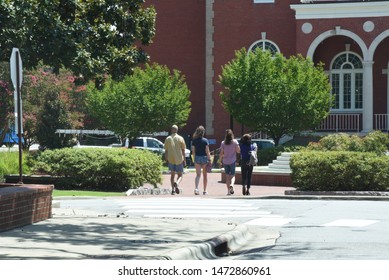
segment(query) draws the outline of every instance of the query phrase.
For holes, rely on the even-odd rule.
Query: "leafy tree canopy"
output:
[[[223,67],[219,81],[226,90],[220,93],[224,107],[238,122],[251,128],[264,132],[274,139],[277,145],[282,136],[295,133],[303,130],[312,129],[316,126],[328,115],[331,104],[330,87],[328,79],[321,66],[315,66],[312,61],[301,56],[286,58],[281,54],[271,55],[271,53],[260,50],[248,53],[243,49],[236,52],[236,58]]]
[[[142,134],[159,131],[168,130],[173,123],[184,127],[189,116],[191,104],[189,100],[190,92],[185,82],[184,76],[177,70],[171,71],[165,66],[154,64],[150,65],[146,64],[145,69],[136,68],[132,76],[126,76],[123,81],[116,82],[111,80],[107,82],[102,90],[98,90],[93,84],[89,84],[88,104],[90,112],[94,112],[96,118],[100,119],[105,126],[123,138],[128,137],[131,141]]]
[[[27,148],[30,145],[38,141],[42,145],[51,141],[51,137],[59,138],[55,132],[58,129],[71,128],[83,128],[91,120],[87,114],[85,102],[86,98],[86,85],[76,85],[74,82],[75,78],[69,70],[61,69],[58,74],[52,73],[51,68],[46,66],[41,65],[36,70],[26,71],[24,78],[22,94],[23,106],[23,115],[24,137]],[[66,143],[55,139],[56,147]],[[49,123],[54,124],[50,130],[43,129],[42,126],[48,127]],[[45,144],[45,146],[52,148],[51,144]]]
[[[77,75],[82,75],[84,79],[100,78],[107,73],[111,75],[113,79],[122,79],[126,74],[131,74],[135,65],[148,61],[148,56],[138,45],[148,45],[155,34],[155,21],[156,13],[153,7],[143,8],[144,0],[37,0],[21,1],[1,0],[0,5],[0,61],[8,61],[13,47],[18,47],[21,53],[24,67],[28,69],[37,66],[41,60],[43,64],[52,66],[57,73],[62,67],[69,69]]]

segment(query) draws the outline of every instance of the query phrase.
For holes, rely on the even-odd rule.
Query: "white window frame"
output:
[[[251,52],[254,46],[256,46],[256,45],[261,43],[262,45],[263,43],[262,50],[264,51],[268,50],[265,47],[267,42],[268,43],[269,43],[275,47],[278,53],[280,53],[280,50],[277,44],[276,44],[272,41],[266,39],[262,39],[260,40],[259,40],[255,42],[249,47],[248,52]]]
[[[256,4],[259,3],[257,4],[262,3],[273,3],[276,1],[274,0],[254,0],[254,3]]]
[[[362,58],[356,53],[348,51],[339,53],[335,56],[331,62],[330,71],[330,76],[331,87],[333,84],[333,74],[339,74],[339,108],[331,108],[331,112],[342,112],[353,113],[351,112],[359,113],[363,113],[363,91],[362,93],[362,108],[355,108],[355,104],[356,92],[355,94],[356,86],[356,74],[363,74],[363,63],[361,68],[355,69],[354,67],[351,69],[333,69],[334,62],[341,56],[345,54],[347,55],[347,61],[343,63],[346,64],[353,65],[349,60],[349,53],[355,56],[359,59],[361,63],[363,62]],[[351,108],[344,108],[344,74],[351,74]],[[363,90],[363,84],[361,88]],[[363,82],[363,75],[362,80]]]

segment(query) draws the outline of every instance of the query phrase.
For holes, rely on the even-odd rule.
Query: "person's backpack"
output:
[[[254,166],[257,165],[258,161],[257,154],[257,147],[254,143],[252,146],[251,144],[251,150],[249,152],[250,157],[249,164],[250,165]]]

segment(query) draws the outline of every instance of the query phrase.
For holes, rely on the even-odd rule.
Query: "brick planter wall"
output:
[[[0,184],[0,232],[14,228],[35,223],[52,217],[52,197],[53,185],[30,185],[8,184]]]
[[[292,182],[290,174],[277,173],[271,172],[253,172],[252,177],[251,183],[252,185],[273,186],[292,186]],[[235,183],[237,184],[241,184],[242,180],[242,178],[241,174],[238,170],[235,175]],[[225,182],[225,174],[223,171],[221,174],[221,179],[224,184]]]

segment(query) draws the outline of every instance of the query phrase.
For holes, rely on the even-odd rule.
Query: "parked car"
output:
[[[252,139],[251,142],[256,144],[258,148],[258,150],[267,149],[267,148],[271,148],[275,147],[275,144],[273,140],[269,139]]]
[[[164,153],[164,146],[162,142],[155,138],[149,137],[139,137],[135,139],[131,145],[130,147],[127,139],[126,141],[126,147],[130,148],[145,149],[153,152],[159,154],[163,155]]]
[[[258,150],[267,149],[267,148],[271,148],[275,147],[275,142],[273,140],[269,139],[251,139],[251,142],[256,144],[258,148]],[[237,139],[240,144],[240,139],[241,138]]]
[[[130,148],[145,149],[149,150],[158,154],[164,155],[163,154],[165,153],[164,144],[159,140],[155,138],[151,137],[139,137],[134,140],[134,141],[130,147],[129,146],[128,140],[126,140],[125,146]],[[190,160],[190,151],[189,149],[185,149],[185,156],[187,160],[187,164],[189,164]]]

